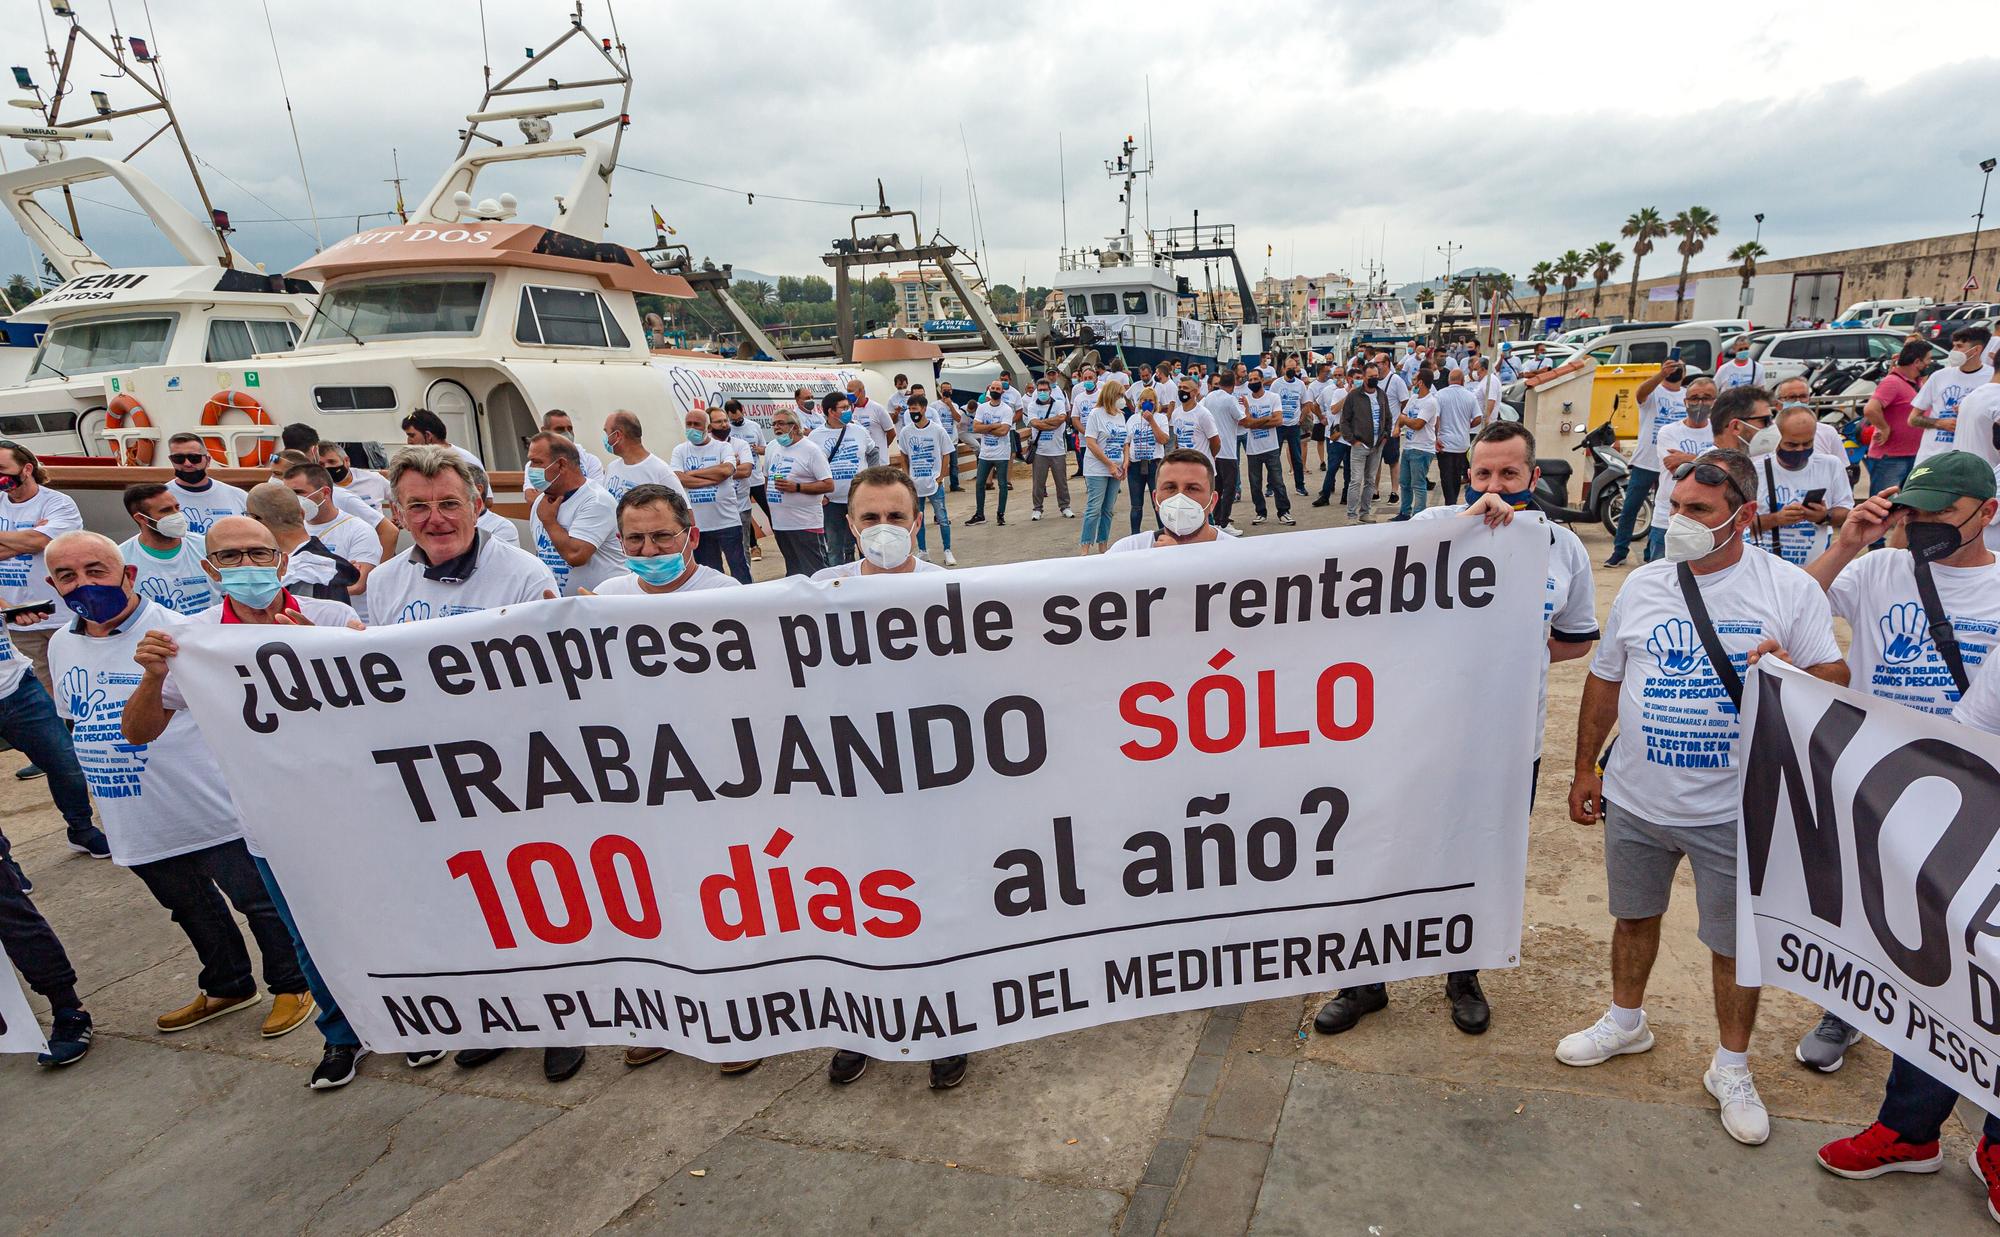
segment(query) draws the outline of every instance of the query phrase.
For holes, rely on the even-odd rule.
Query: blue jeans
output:
[[[1655,561],[1663,557],[1665,553],[1665,528],[1656,526],[1649,529],[1647,544],[1644,557],[1647,562]]]
[[[1343,440],[1329,441],[1326,445],[1327,450],[1326,469],[1318,496],[1320,501],[1331,501],[1335,475],[1345,475],[1351,483],[1350,444]],[[1345,497],[1345,485],[1343,485],[1343,501]]]
[[[734,527],[701,532],[697,542],[695,556],[698,563],[731,575],[742,584],[752,583],[745,549],[743,528]]]
[[[1621,560],[1627,556],[1639,507],[1654,490],[1660,474],[1654,469],[1630,468],[1623,504],[1615,534],[1612,559]]]
[[[1152,505],[1151,494],[1158,463],[1156,459],[1129,461],[1126,481],[1131,506],[1130,519],[1130,531],[1134,534],[1140,532],[1145,513]],[[1154,524],[1158,527],[1157,513]]]
[[[1894,1058],[1878,1120],[1896,1133],[1905,1142],[1915,1144],[1929,1143],[1938,1140],[1943,1123],[1953,1111],[1959,1097],[1957,1091],[1898,1056]],[[1987,1139],[2000,1143],[2000,1119],[1989,1113],[1986,1117],[1983,1132]]]
[[[49,791],[72,833],[93,826],[87,783],[81,773],[68,732],[47,692],[32,673],[24,674],[17,690],[0,701],[0,736],[46,774]],[[10,848],[4,836],[0,836],[0,857],[8,854]]]
[[[827,566],[839,565],[855,560],[857,545],[847,521],[847,504],[843,502],[836,503],[829,501],[824,507],[824,561]]]
[[[985,486],[989,476],[997,476],[997,516],[1003,520],[1009,491],[1008,459],[985,459],[978,460],[975,472],[975,519],[983,519],[985,515]]]
[[[949,552],[951,545],[951,528],[946,505],[946,489],[940,485],[928,498],[919,497],[918,504],[920,510],[927,502],[932,510],[932,515],[940,530],[943,550]],[[917,546],[920,554],[927,552],[925,530],[929,520],[920,519],[917,532]]]
[[[1899,487],[1905,482],[1914,462],[1914,456],[1884,456],[1880,457],[1865,457],[1870,481],[1870,494],[1878,493],[1891,486]]]
[[[252,859],[279,918],[290,937],[298,964],[317,1006],[316,1025],[327,1044],[358,1048],[360,1042],[333,995],[327,988],[299,932],[284,895],[268,863],[261,857],[252,855]]]
[[[1407,517],[1426,508],[1428,501],[1428,478],[1434,452],[1406,447],[1402,451],[1399,467],[1399,487],[1401,492],[1399,517]]]
[[[1106,476],[1085,477],[1086,493],[1086,507],[1080,533],[1080,545],[1087,546],[1108,544],[1120,482],[1118,478]]]

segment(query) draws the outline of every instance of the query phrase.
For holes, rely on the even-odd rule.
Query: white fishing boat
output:
[[[479,110],[467,115],[458,158],[402,224],[366,230],[330,246],[288,273],[325,286],[305,335],[296,350],[226,362],[156,365],[120,376],[121,386],[147,411],[150,427],[105,431],[128,446],[187,428],[211,436],[211,451],[224,466],[259,467],[268,461],[279,425],[303,421],[357,458],[379,463],[404,442],[402,418],[421,407],[442,417],[452,441],[477,453],[493,471],[521,469],[527,440],[549,410],[567,410],[589,431],[578,434],[580,446],[595,449],[594,423],[612,410],[631,410],[644,422],[650,443],[677,442],[685,412],[740,398],[753,416],[766,416],[802,385],[819,395],[858,377],[886,397],[896,371],[930,382],[938,349],[918,339],[857,340],[853,364],[818,365],[734,360],[712,354],[649,348],[637,296],[691,298],[695,293],[683,276],[655,269],[638,250],[602,240],[631,90],[626,47],[590,33],[579,7],[562,36],[487,87]],[[566,82],[548,76],[544,62],[574,39],[601,56],[606,75]],[[511,187],[546,181],[573,167],[545,222],[529,222]],[[614,107],[574,92],[604,86],[623,89]],[[507,146],[491,129],[518,125],[521,141]],[[567,138],[555,135],[554,123],[587,120]]]
[[[51,456],[102,454],[109,449],[107,429],[145,426],[146,414],[130,397],[120,376],[142,367],[231,362],[292,347],[310,314],[312,285],[296,278],[269,275],[230,245],[227,215],[211,206],[201,176],[160,82],[157,58],[142,39],[99,41],[72,13],[66,42],[48,99],[16,100],[41,112],[38,126],[0,126],[0,135],[24,139],[33,165],[0,175],[0,203],[64,282],[7,319],[5,358],[24,363],[0,389],[0,434]],[[84,188],[118,190],[181,261],[177,266],[117,266],[86,241],[76,205]],[[146,98],[120,108],[103,91],[92,91],[97,112],[81,118],[64,115],[64,105],[77,91],[80,50],[100,52]],[[171,133],[209,218],[202,221],[130,160],[166,133]],[[110,120],[149,114],[162,118],[162,126],[122,159],[72,153],[71,144],[111,141]],[[159,444],[143,435],[133,440],[133,464],[152,463]],[[33,86],[26,69],[16,69],[17,84]]]

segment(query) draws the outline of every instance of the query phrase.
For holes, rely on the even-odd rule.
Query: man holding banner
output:
[[[1742,668],[1753,654],[1773,653],[1820,678],[1842,684],[1847,678],[1824,594],[1803,571],[1768,554],[1746,554],[1743,535],[1756,516],[1756,475],[1747,455],[1719,449],[1675,469],[1665,558],[1633,571],[1615,598],[1581,701],[1570,815],[1579,824],[1603,824],[1612,934],[1612,1006],[1593,1026],[1563,1038],[1555,1053],[1565,1065],[1591,1066],[1654,1046],[1642,1005],[1675,873],[1684,855],[1694,870],[1701,942],[1709,948],[1720,1043],[1702,1082],[1719,1103],[1724,1129],[1741,1143],[1760,1145],[1769,1135],[1769,1119],[1747,1063],[1759,992],[1736,983],[1737,748]],[[1597,759],[1615,722],[1621,732],[1600,776]]]

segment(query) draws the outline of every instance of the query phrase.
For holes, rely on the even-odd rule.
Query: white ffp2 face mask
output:
[[[1177,537],[1186,537],[1198,531],[1206,520],[1207,513],[1203,506],[1187,495],[1176,493],[1157,505],[1158,515],[1162,526]]]
[[[883,570],[894,570],[904,565],[910,558],[913,541],[910,530],[896,524],[880,524],[871,526],[858,534],[857,541],[864,557],[868,562]]]
[[[1718,547],[1717,534],[1732,526],[1740,507],[1721,524],[1712,528],[1689,516],[1677,513],[1671,516],[1665,532],[1664,544],[1665,556],[1669,562],[1694,561],[1705,557]]]
[[[1777,449],[1781,441],[1781,434],[1774,424],[1764,427],[1757,432],[1746,446],[1745,453],[1752,458],[1756,458],[1773,454]]]

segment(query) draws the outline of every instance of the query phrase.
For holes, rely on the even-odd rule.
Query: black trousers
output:
[[[273,993],[303,993],[309,989],[290,937],[242,839],[237,840],[132,868],[191,941],[201,965],[197,986],[210,997],[244,997],[257,992],[250,957],[228,906],[233,905],[247,920],[262,954],[265,984]]]
[[[1212,521],[1217,527],[1227,527],[1230,523],[1234,504],[1237,500],[1239,484],[1239,458],[1217,458],[1213,461],[1216,472],[1217,500]]]
[[[1453,505],[1462,501],[1469,470],[1469,461],[1466,451],[1440,451],[1437,456],[1437,463],[1444,505]]]
[[[77,975],[59,939],[19,883],[12,866],[0,862],[0,945],[32,990],[48,999],[54,1011],[82,1008],[75,989]],[[1,976],[0,982],[13,982]]]
[[[828,565],[825,556],[825,540],[822,531],[817,529],[801,530],[774,529],[774,536],[785,562],[787,576],[809,576]]]

